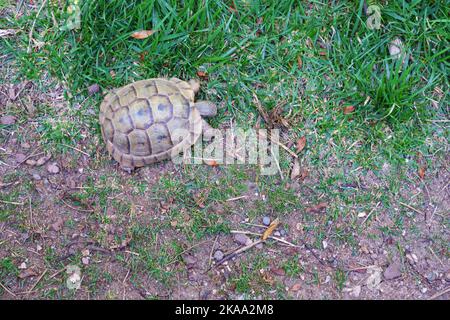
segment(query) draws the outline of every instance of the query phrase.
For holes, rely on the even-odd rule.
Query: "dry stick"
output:
[[[253,247],[260,243],[264,242],[265,240],[260,239],[256,241],[251,243],[250,244],[243,247],[226,256],[213,265],[208,268],[205,272],[205,273],[209,272],[212,268],[215,268],[228,261],[240,254]]]
[[[14,205],[23,206],[24,204],[25,203],[13,202],[2,200],[0,200],[1,203],[10,204]]]
[[[299,238],[305,248],[309,251],[310,251],[313,256],[323,265],[325,265],[325,263],[316,255],[311,247],[301,238]],[[270,239],[273,239],[287,244],[292,245],[295,247],[301,247],[296,245],[295,245],[284,240],[279,238],[273,237],[271,235]],[[254,224],[252,224],[244,222],[246,224],[247,224],[263,228],[267,228],[268,227],[260,225]],[[260,235],[256,233],[254,233],[252,234],[258,235]],[[251,234],[250,232],[249,234]]]
[[[40,147],[37,148],[28,156],[22,161],[20,162],[15,166],[14,165],[14,169],[18,168],[18,167],[29,159],[29,158],[37,156],[46,153],[44,152],[35,153],[36,151],[40,149]]]
[[[269,138],[271,141],[272,142],[277,144],[285,150],[292,156],[296,158],[298,158],[298,155],[295,153],[285,145],[278,141],[273,140],[273,139],[270,135]],[[258,134],[264,138],[267,138],[267,136],[258,130]]]
[[[7,292],[11,295],[15,297],[17,297],[16,294],[15,294],[6,287],[0,282],[0,286]]]
[[[32,28],[30,29],[29,38],[29,42],[27,50],[28,55],[30,52],[31,54],[31,48],[32,38],[35,27],[36,22],[43,8],[47,2],[47,0],[44,0],[42,4],[37,13],[32,25]]]
[[[215,239],[212,247],[210,252],[208,266],[211,266],[212,258],[215,247],[218,239],[218,234]]]
[[[77,211],[90,213],[94,212],[94,210],[90,210],[77,208],[72,206],[67,203],[62,199],[60,199],[66,206],[72,209]]]
[[[231,198],[226,200],[227,202],[234,201],[246,198],[248,197],[245,195],[244,196],[234,197],[236,198]]]
[[[440,296],[441,296],[449,292],[450,292],[450,287],[448,287],[442,291],[438,293],[437,293],[428,299],[429,300],[433,300]]]
[[[440,263],[444,268],[445,266],[440,258],[439,258],[431,247],[428,247],[431,252]]]
[[[423,212],[409,205],[402,202],[400,202],[400,204],[422,215],[426,215]]]
[[[299,247],[297,248],[301,247],[290,242],[280,238],[272,236],[270,236],[267,238],[278,241],[293,247]],[[230,232],[232,233],[247,234],[259,236],[261,237],[262,235],[263,234],[247,231],[231,230]],[[265,228],[267,228],[266,226]]]
[[[168,263],[166,266],[168,266],[176,262],[178,257],[187,252],[193,249],[194,248],[199,246],[207,242],[210,242],[210,240],[205,240],[205,241],[198,243],[186,249],[177,255],[176,255],[175,259]]]
[[[378,202],[377,204],[370,212],[361,224],[362,225],[366,224],[365,223],[373,213],[378,207],[379,206],[381,202]]]
[[[49,280],[55,277],[65,270],[66,270],[66,267],[63,267],[63,268],[59,270],[53,274],[49,277]]]
[[[67,147],[79,152],[89,157],[91,156],[87,153],[75,147],[68,145],[59,143],[59,145]]]
[[[275,162],[281,178],[281,180],[284,180],[284,177],[278,161],[275,156],[273,150],[272,145],[270,149],[272,155]]]
[[[41,275],[37,280],[33,286],[32,286],[30,290],[26,291],[25,294],[28,294],[32,292],[37,285],[41,280],[46,273],[47,273],[48,269],[45,269],[43,273]]]

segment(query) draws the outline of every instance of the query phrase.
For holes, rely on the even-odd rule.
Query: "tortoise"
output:
[[[202,117],[211,117],[217,115],[217,108],[215,104],[209,101],[200,101],[194,102],[195,95],[200,89],[199,81],[194,79],[187,82],[176,78],[152,78],[132,83],[113,91],[106,95],[100,107],[100,114],[99,118],[102,135],[109,153],[119,164],[123,170],[130,172],[136,168],[168,159],[179,154],[193,145],[203,133],[204,140],[211,140],[212,129]]]

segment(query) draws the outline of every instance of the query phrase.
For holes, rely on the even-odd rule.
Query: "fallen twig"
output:
[[[433,300],[449,292],[450,292],[450,287],[447,287],[447,288],[440,292],[435,294],[436,295],[431,296],[428,300]]]
[[[44,276],[47,273],[48,269],[45,269],[44,271],[39,277],[34,284],[29,290],[25,292],[25,294],[29,294],[33,292],[34,289]]]
[[[228,261],[240,254],[255,246],[260,243],[264,242],[264,240],[260,239],[256,241],[242,247],[233,252],[226,256],[222,259],[217,262],[206,270],[205,273],[211,270],[211,269],[219,266],[227,261]]]
[[[375,207],[371,210],[367,216],[361,224],[362,225],[366,224],[365,223],[373,213],[378,207],[379,206],[381,202],[378,202]]]
[[[409,205],[402,202],[400,202],[400,204],[420,214],[425,216],[425,214],[421,211]]]
[[[47,2],[47,0],[44,0],[36,15],[35,19],[33,21],[32,27],[31,27],[29,35],[29,42],[27,50],[28,55],[30,52],[31,54],[31,45],[33,37],[33,33],[35,28],[36,22],[43,8]]]
[[[75,147],[68,145],[59,143],[59,145],[67,147],[79,152],[89,157],[91,156],[86,152],[83,151]]]
[[[16,297],[16,294],[15,294],[11,291],[5,286],[0,282],[0,286],[7,292],[11,295],[15,297]]]
[[[234,201],[246,198],[248,197],[245,195],[244,196],[234,197],[236,198],[231,198],[226,200],[227,202]]]

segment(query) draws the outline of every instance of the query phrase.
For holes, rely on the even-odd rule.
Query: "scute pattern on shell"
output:
[[[201,133],[201,117],[198,111],[193,107],[194,93],[188,83],[178,79],[150,79],[136,82],[123,87],[106,96],[100,107],[100,121],[103,137],[106,142],[108,152],[124,167],[132,168],[142,166],[170,158],[174,154],[178,154],[194,143]]]

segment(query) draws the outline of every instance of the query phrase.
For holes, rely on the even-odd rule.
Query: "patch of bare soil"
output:
[[[155,248],[173,240],[183,244],[183,253],[168,252],[174,259],[161,268],[167,271],[175,271],[172,285],[167,285],[144,270],[132,271],[133,258],[141,254],[129,249],[136,239],[130,238],[131,230],[135,225],[151,227],[158,221],[162,221],[175,203],[163,194],[153,198],[135,192],[136,182],[142,182],[150,189],[159,184],[162,176],[169,173],[174,179],[183,179],[180,170],[168,162],[141,169],[131,175],[122,172],[108,157],[101,143],[94,141],[95,155],[83,152],[94,143],[88,138],[66,154],[48,154],[42,150],[33,117],[32,105],[44,103],[59,111],[64,105],[61,86],[54,86],[54,91],[40,93],[33,82],[1,85],[0,103],[3,111],[21,107],[30,114],[30,119],[18,125],[17,130],[1,129],[0,187],[2,195],[12,195],[0,203],[0,210],[9,214],[0,224],[0,260],[10,259],[17,269],[17,273],[2,274],[1,299],[40,299],[61,297],[80,299],[142,299],[154,297],[162,299],[214,299],[245,298],[236,289],[235,277],[242,271],[242,264],[248,258],[262,253],[270,264],[252,272],[258,274],[255,289],[262,284],[266,291],[250,290],[255,298],[277,298],[280,289],[286,297],[297,299],[449,299],[450,274],[447,248],[449,236],[445,223],[449,209],[448,169],[443,166],[423,182],[406,182],[399,191],[408,195],[425,194],[419,207],[407,204],[415,217],[404,221],[402,233],[389,236],[380,230],[392,229],[396,223],[390,210],[401,210],[404,205],[395,203],[389,210],[377,212],[374,219],[356,218],[360,230],[348,227],[355,218],[349,217],[329,223],[324,240],[329,238],[338,229],[353,237],[354,245],[325,240],[317,248],[315,235],[304,228],[328,224],[324,214],[328,205],[305,200],[306,211],[298,210],[283,218],[278,237],[299,245],[295,247],[282,244],[257,246],[242,255],[210,270],[216,250],[226,253],[240,246],[235,235],[208,236],[193,245],[178,229],[161,229],[154,243]],[[207,210],[220,214],[226,214],[232,228],[259,233],[265,230],[257,226],[243,225],[242,221],[262,225],[262,217],[249,222],[247,212],[258,201],[264,201],[264,196],[258,192],[255,181],[248,181],[248,190],[243,199],[234,199],[224,204],[216,204]],[[79,289],[75,292],[67,289],[65,266],[76,263],[87,271]],[[107,195],[95,195],[109,203],[105,212],[99,212],[103,206],[79,195],[82,190],[101,193],[90,186],[91,180],[110,189]],[[320,177],[312,175],[300,183],[287,184],[305,199],[317,199],[312,187]],[[383,191],[383,181],[372,172],[360,177],[359,185]],[[303,271],[295,275],[288,274],[280,265],[280,261],[292,261]],[[98,284],[95,279],[100,274],[109,276]],[[120,203],[128,203],[132,205],[120,210]],[[410,181],[421,181],[413,176]],[[102,180],[104,176],[116,178]]]

